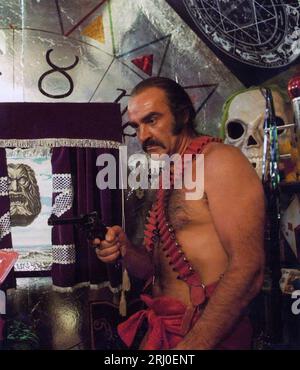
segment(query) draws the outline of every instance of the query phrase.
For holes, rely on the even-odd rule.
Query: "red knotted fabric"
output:
[[[139,297],[146,304],[147,308],[139,311],[134,314],[126,321],[118,326],[119,335],[127,346],[131,346],[138,331],[145,319],[148,321],[148,330],[147,339],[144,344],[143,350],[149,350],[170,349],[175,347],[184,337],[201,315],[200,310],[196,310],[192,307],[184,304],[180,301],[170,296],[165,296],[153,298],[148,295],[143,294]],[[209,298],[217,285],[216,283],[209,286],[205,287],[205,296]]]

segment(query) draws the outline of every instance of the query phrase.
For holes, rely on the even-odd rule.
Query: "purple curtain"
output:
[[[118,164],[118,150],[114,149],[59,148],[54,148],[52,156],[53,191],[53,213],[58,217],[72,217],[96,211],[106,225],[121,224],[121,194],[119,190],[99,190],[96,184],[96,178],[97,172],[96,161],[98,154],[109,153],[114,155]],[[53,259],[52,274],[53,284],[58,287],[71,287],[78,284],[85,283],[96,285],[108,283],[115,289],[121,282],[121,272],[119,266],[108,266],[97,259],[95,252],[87,240],[87,235],[83,229],[70,225],[53,226],[52,235]]]
[[[71,150],[74,152],[73,159],[73,166],[75,199],[74,206],[77,215],[97,211],[102,220],[105,225],[110,226],[116,224],[121,225],[122,221],[122,204],[121,191],[116,189],[109,189],[101,190],[97,187],[96,178],[99,169],[96,165],[97,156],[106,153],[112,154],[116,160],[118,166],[118,156],[119,154],[117,149],[92,149],[77,148]],[[83,280],[87,277],[89,282],[97,285],[109,281],[112,288],[117,287],[121,282],[121,271],[113,266],[109,266],[99,261],[92,246],[85,247],[88,243],[83,232],[76,228],[75,232],[77,249],[81,256],[79,259],[81,265],[79,266],[77,278]]]

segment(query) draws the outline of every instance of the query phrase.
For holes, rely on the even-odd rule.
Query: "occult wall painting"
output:
[[[296,0],[264,0],[260,1],[252,0],[238,0],[234,1],[226,0],[166,0],[177,11],[185,22],[203,39],[230,70],[247,86],[258,84],[287,69],[293,64],[297,63],[300,51],[300,31],[299,27],[300,13],[300,3]]]
[[[223,101],[233,92],[243,87],[261,83],[297,64],[300,49],[299,45],[300,33],[299,25],[300,13],[299,2],[294,0],[239,0],[235,1],[221,0],[70,0],[34,1],[9,0],[0,2],[0,101],[87,102],[117,102],[121,104],[125,140],[135,148],[137,143],[127,125],[126,109],[129,92],[138,81],[153,76],[164,76],[173,78],[183,85],[191,96],[196,107],[198,128],[202,133],[217,134]]]
[[[47,224],[47,220],[51,214],[52,200],[52,174],[50,149],[6,149],[7,156],[8,184],[10,203],[11,226],[12,240],[14,248],[18,251],[20,255],[15,267],[15,271],[38,271],[51,269],[52,259],[51,228]]]
[[[216,133],[223,101],[232,91],[242,87],[241,83],[219,62],[215,56],[180,19],[180,18],[164,0],[79,0],[27,1],[12,0],[0,2],[0,101],[55,102],[120,102],[123,116],[124,138],[133,152],[138,147],[137,140],[132,137],[132,131],[126,125],[127,120],[126,111],[128,96],[133,86],[143,79],[153,76],[165,76],[175,79],[184,86],[191,95],[198,113],[197,120],[201,132]]]

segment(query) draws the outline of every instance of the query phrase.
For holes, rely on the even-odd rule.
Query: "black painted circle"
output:
[[[283,66],[289,64],[299,56],[300,50],[300,32],[297,30],[300,17],[300,7],[294,8],[287,6],[285,0],[262,0],[258,1],[252,0],[183,0],[184,5],[200,32],[204,34],[213,44],[224,52],[244,63],[259,67],[270,68]]]

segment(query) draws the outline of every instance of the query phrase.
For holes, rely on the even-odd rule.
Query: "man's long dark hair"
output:
[[[191,100],[189,96],[186,92],[183,87],[173,80],[165,77],[151,77],[140,82],[132,91],[130,96],[135,96],[148,88],[155,87],[163,90],[166,94],[171,112],[174,116],[176,125],[175,125],[173,133],[174,135],[178,135],[182,131],[184,127],[183,120],[185,114],[188,113],[188,118],[187,127],[190,132],[196,133],[194,126],[194,121],[196,113]]]

